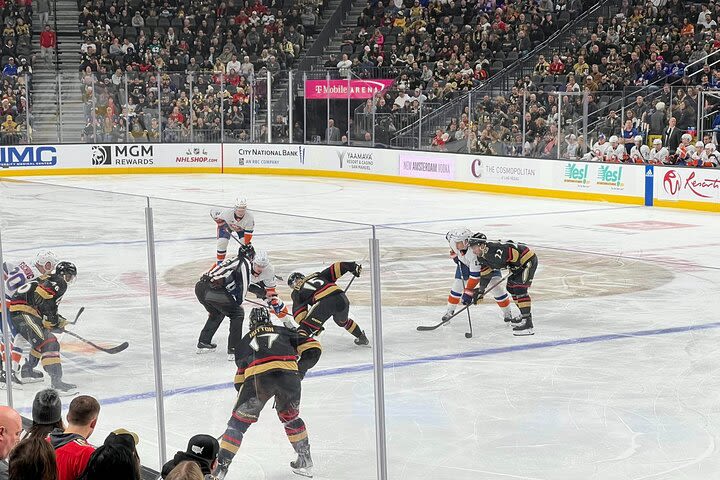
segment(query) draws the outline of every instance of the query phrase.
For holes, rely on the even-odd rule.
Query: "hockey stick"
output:
[[[461,309],[454,313],[448,318],[435,325],[425,326],[422,325],[417,327],[417,331],[431,331],[436,329],[443,325],[447,324],[450,320],[469,308],[474,304],[470,304],[465,306]],[[509,272],[493,285],[485,289],[483,296],[488,292],[500,284],[504,281],[510,276],[511,272]]]
[[[75,325],[77,322],[81,314],[84,312],[85,308],[84,306],[80,308],[75,316],[74,320],[71,322],[67,322],[68,325]]]
[[[63,333],[66,333],[95,348],[96,349],[104,352],[110,354],[116,354],[121,352],[128,348],[129,344],[128,342],[124,342],[114,347],[108,348],[102,347],[90,341],[71,331],[67,330],[63,330]]]
[[[465,332],[465,338],[472,338],[473,334],[473,330],[471,318],[470,311],[469,309],[466,310],[467,314],[469,327],[469,332]],[[463,278],[463,290],[465,290],[465,282]]]

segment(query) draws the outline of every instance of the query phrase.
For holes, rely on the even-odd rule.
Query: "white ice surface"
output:
[[[209,205],[227,205],[241,193],[254,209],[395,226],[376,230],[382,246],[383,316],[389,472],[391,479],[710,479],[720,474],[720,381],[719,340],[720,222],[717,215],[621,205],[538,199],[353,181],[265,176],[111,176],[105,177],[53,177],[28,180],[172,199],[153,201],[159,279],[163,378],[169,455],[183,448],[193,433],[221,434],[234,400],[233,367],[225,355],[227,325],[217,332],[218,352],[198,357],[193,351],[206,314],[193,295],[192,285],[215,256],[214,224],[208,214]],[[82,305],[87,309],[74,331],[110,346],[127,339],[131,348],[116,356],[93,352],[67,336],[62,339],[65,377],[104,403],[94,441],[100,443],[108,432],[120,426],[139,432],[142,462],[159,467],[146,259],[144,198],[0,181],[2,242],[6,259],[22,258],[45,246],[77,264],[80,275],[63,300],[62,311],[69,318]],[[348,334],[331,323],[321,338],[324,356],[303,384],[302,415],[309,430],[317,479],[375,479],[375,430],[371,349],[354,347]],[[435,323],[442,313],[454,266],[445,257],[444,233],[454,225],[465,225],[493,236],[526,242],[537,249],[541,264],[532,289],[536,336],[517,339],[500,321],[497,307],[487,302],[473,310],[474,337],[466,340],[467,317],[459,317],[448,326],[433,332],[416,332],[416,325]],[[340,259],[366,259],[368,227],[258,213],[255,245],[269,250],[282,277],[297,268],[312,272]],[[269,404],[257,424],[249,429],[228,479],[289,479],[292,450]],[[369,280],[366,275],[353,285],[353,316],[370,334]],[[678,224],[673,228],[645,230],[611,224],[648,221]],[[13,394],[26,414],[37,386]],[[592,294],[575,295],[584,282]]]

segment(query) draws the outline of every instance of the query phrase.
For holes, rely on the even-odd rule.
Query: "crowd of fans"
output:
[[[699,97],[701,91],[720,88],[720,31],[716,28],[720,17],[720,6],[713,3],[698,5],[672,0],[659,9],[651,2],[625,0],[618,14],[611,19],[599,18],[593,30],[584,27],[572,36],[561,51],[553,52],[550,57],[540,56],[532,72],[518,79],[511,92],[485,97],[442,128],[438,128],[430,143],[433,148],[482,153],[557,158],[587,158],[606,161],[650,162],[651,147],[668,149],[663,163],[716,166],[714,150],[715,131],[720,125],[717,102],[708,97],[701,107],[701,129],[710,133],[702,138],[696,138]],[[617,146],[614,154],[596,153],[611,147],[595,148],[595,143]],[[557,92],[573,92],[579,95],[563,97],[561,106]],[[588,134],[592,140],[588,146],[580,132]],[[583,117],[587,113],[587,130],[583,130]],[[683,133],[691,138],[688,142],[680,142]],[[674,132],[670,140],[667,132],[671,127]]]
[[[295,64],[308,36],[315,33],[319,16],[326,3],[322,0],[226,0],[167,0],[156,3],[134,1],[110,4],[98,0],[80,4],[79,28],[82,38],[80,71],[87,121],[85,140],[113,141],[127,137],[133,141],[188,141],[191,133],[195,141],[219,141],[222,129],[226,140],[248,141],[251,115],[261,109],[267,99],[266,79],[269,74],[276,81]]]
[[[99,446],[95,446],[89,441],[98,423],[101,407],[95,398],[85,395],[76,396],[69,404],[65,422],[63,421],[61,397],[55,389],[45,389],[36,394],[32,407],[32,425],[24,431],[21,415],[10,407],[0,406],[0,480],[141,480],[141,463],[136,447],[140,440],[137,434],[122,428],[112,431]],[[163,466],[160,478],[168,480],[204,480],[213,479],[212,472],[217,465],[217,459],[220,448],[217,439],[210,435],[199,434],[189,440],[186,451],[176,453],[173,459]]]
[[[355,75],[361,78],[378,77],[396,79],[396,90],[386,93],[369,106],[381,112],[397,114],[393,116],[384,115],[391,127],[402,128],[406,122],[417,119],[420,105],[429,99],[423,110],[426,114],[438,105],[480,85],[490,76],[523,56],[552,35],[573,15],[580,12],[584,6],[580,0],[544,0],[537,2],[510,0],[502,2],[473,0],[442,2],[438,0],[392,0],[388,2],[370,0],[358,19],[356,28],[346,30],[342,37],[341,60],[331,57],[325,64],[326,68],[337,71],[340,76]]]
[[[5,144],[17,144],[24,140],[28,134],[29,114],[28,106],[30,85],[32,74],[32,9],[30,0],[0,0],[0,138],[0,143]]]

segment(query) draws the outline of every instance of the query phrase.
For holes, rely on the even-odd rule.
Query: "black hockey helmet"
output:
[[[73,281],[77,275],[77,268],[72,262],[62,261],[57,264],[54,274],[62,276],[67,283],[69,283]]]
[[[252,309],[250,313],[249,326],[249,330],[251,331],[262,326],[273,325],[270,319],[270,315],[267,309],[263,307],[257,307]]]
[[[487,238],[485,234],[479,232],[474,234],[473,234],[468,241],[469,246],[483,245],[483,244],[487,243]]]
[[[294,288],[295,284],[300,280],[304,279],[305,277],[302,273],[298,272],[292,272],[288,277],[288,278],[287,282],[289,287]]]
[[[238,253],[238,257],[246,258],[247,259],[251,261],[254,259],[255,255],[255,250],[252,244],[248,244],[244,245],[245,244],[239,246]]]

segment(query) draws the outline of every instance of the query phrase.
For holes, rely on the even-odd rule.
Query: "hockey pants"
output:
[[[204,306],[208,313],[208,318],[199,336],[199,342],[210,344],[214,335],[225,317],[230,318],[230,323],[228,341],[228,353],[234,352],[235,347],[239,344],[242,338],[242,325],[244,317],[244,310],[224,288],[219,288],[215,287],[208,281],[201,280],[196,285],[195,290],[196,296],[201,304]]]
[[[42,326],[42,321],[40,318],[25,312],[13,312],[11,315],[11,320],[15,328],[18,332],[32,347],[30,351],[30,356],[26,365],[30,368],[34,368],[40,362],[45,370],[53,380],[60,380],[62,377],[62,368],[60,356],[60,345],[55,335],[51,332]]]
[[[249,427],[257,421],[260,413],[269,399],[276,398],[274,407],[280,421],[283,425],[288,439],[297,454],[309,452],[309,441],[304,421],[300,418],[299,413],[301,394],[301,380],[298,372],[288,371],[276,371],[253,376],[246,380],[240,389],[237,400],[225,432],[221,437],[219,457],[220,463],[228,465],[239,449],[245,434]]]
[[[522,317],[531,319],[531,299],[527,291],[531,286],[538,263],[537,255],[533,255],[525,264],[522,269],[515,270],[508,278],[507,285],[507,291],[511,294],[521,313]]]
[[[299,328],[299,332],[307,335],[312,336],[323,330],[324,323],[332,316],[335,323],[346,330],[358,339],[362,333],[360,328],[349,316],[349,311],[350,303],[345,293],[341,292],[320,300],[309,312],[305,318],[301,321]]]

